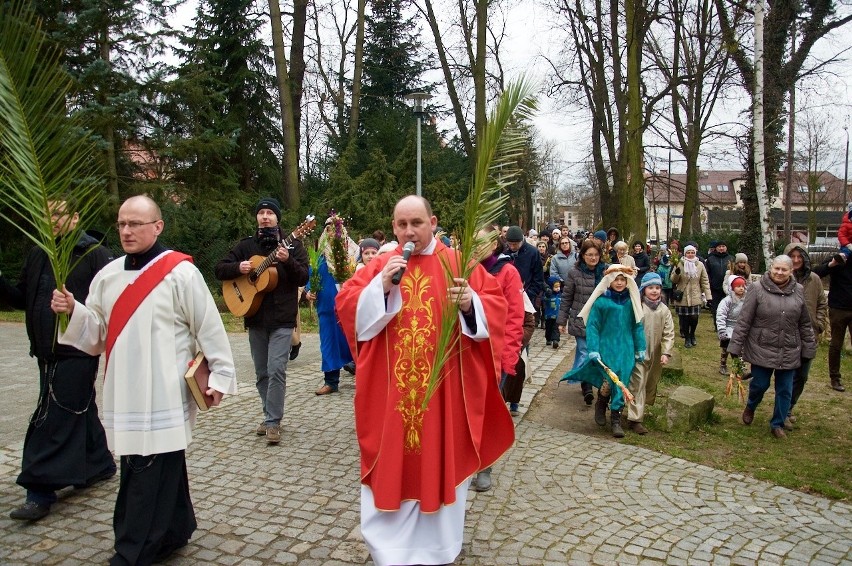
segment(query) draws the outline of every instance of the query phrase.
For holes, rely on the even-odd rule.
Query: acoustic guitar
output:
[[[266,257],[258,255],[250,257],[252,268],[250,272],[235,279],[224,281],[222,287],[222,292],[225,303],[231,313],[236,316],[243,317],[251,316],[257,312],[265,294],[275,289],[278,282],[278,274],[277,269],[268,269],[276,261],[275,257],[281,246],[289,249],[294,239],[301,239],[315,228],[316,222],[314,215],[308,215],[305,221],[301,224]]]

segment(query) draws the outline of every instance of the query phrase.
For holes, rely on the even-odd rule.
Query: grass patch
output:
[[[820,346],[803,393],[794,411],[798,418],[794,431],[790,432],[786,441],[778,441],[771,436],[768,425],[774,402],[774,380],[757,410],[753,424],[745,427],[740,420],[743,408],[734,391],[730,397],[725,394],[726,378],[719,374],[719,346],[709,313],[703,312],[700,317],[696,348],[683,348],[683,340],[676,336],[676,347],[682,361],[683,375],[666,376],[660,383],[657,403],[646,412],[645,425],[654,432],[645,436],[628,434],[624,441],[688,460],[732,472],[742,473],[786,487],[845,501],[852,500],[852,437],[849,433],[852,399],[849,392],[840,393],[830,389],[827,364],[828,346],[825,340]],[[665,407],[668,395],[679,385],[688,385],[710,392],[715,397],[715,408],[711,421],[699,429],[686,433],[665,433]],[[852,357],[845,351],[841,361],[841,373],[849,379],[852,375]]]
[[[0,310],[0,322],[7,322],[24,323],[24,312],[15,310]]]

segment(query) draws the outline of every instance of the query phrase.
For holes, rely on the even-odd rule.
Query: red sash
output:
[[[180,263],[184,261],[193,261],[191,256],[178,252],[173,251],[164,255],[146,269],[131,283],[123,290],[113,307],[107,330],[105,356],[105,377],[112,349],[118,337],[134,313],[143,301],[150,293],[165,277],[171,271]]]

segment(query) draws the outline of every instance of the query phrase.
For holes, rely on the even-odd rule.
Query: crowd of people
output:
[[[559,349],[566,335],[574,337],[573,364],[562,380],[579,382],[583,402],[594,407],[594,421],[617,437],[650,432],[643,423],[647,407],[654,404],[663,367],[671,360],[678,330],[685,349],[695,347],[699,317],[709,309],[720,345],[719,373],[729,375],[729,358],[750,364],[748,397],[741,421],[749,426],[774,376],[775,404],[769,425],[772,436],[783,438],[796,420],[793,410],[805,387],[820,334],[832,328],[828,362],[832,388],[841,393],[840,354],[847,329],[852,336],[852,264],[842,252],[814,267],[804,246],[791,243],[763,275],[753,275],[745,253],[729,254],[726,242],[714,241],[703,258],[694,242],[671,241],[653,249],[643,241],[625,242],[616,228],[572,234],[562,226],[524,232],[519,226],[483,226],[469,268],[439,225],[428,200],[409,195],[393,208],[392,241],[380,229],[354,242],[339,214],[330,214],[313,249],[281,231],[281,206],[275,198],[262,198],[252,209],[257,225],[253,234],[238,242],[215,266],[215,276],[226,285],[270,271],[277,281],[245,317],[262,420],[250,429],[272,446],[280,444],[286,394],[286,363],[299,355],[299,300],[317,305],[323,380],[315,395],[328,396],[338,391],[341,368],[356,376],[354,419],[361,457],[361,532],[376,564],[440,564],[452,562],[461,551],[467,492],[490,490],[492,465],[510,448],[529,361],[528,344],[536,329],[543,329],[547,348]],[[185,460],[197,409],[181,378],[189,361],[201,350],[211,369],[207,393],[214,405],[236,390],[236,374],[228,340],[206,282],[187,256],[166,248],[157,240],[165,227],[158,205],[140,195],[122,203],[116,225],[125,255],[115,260],[93,235],[84,234],[78,243],[80,257],[65,286],[57,290],[44,252],[31,253],[15,286],[0,275],[0,297],[26,312],[27,330],[40,372],[40,398],[25,439],[19,484],[26,489],[26,502],[10,514],[16,520],[36,521],[48,515],[60,488],[90,486],[117,473],[110,451],[120,457],[120,485],[114,513],[115,551],[110,564],[152,564],[186,544],[196,527]],[[51,202],[56,237],[62,238],[80,219],[67,201]],[[100,353],[105,353],[104,423],[97,418],[94,383]],[[68,316],[68,327],[57,332],[56,313]],[[444,320],[452,320],[450,340],[442,340]],[[826,298],[821,276],[833,282]]]

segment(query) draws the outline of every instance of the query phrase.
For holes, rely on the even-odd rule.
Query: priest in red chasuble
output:
[[[466,497],[471,477],[497,460],[514,441],[514,425],[498,390],[507,304],[497,281],[478,265],[467,281],[457,278],[449,285],[441,256],[455,265],[455,252],[433,237],[437,221],[427,200],[409,195],[398,202],[394,210],[393,231],[401,245],[393,252],[377,257],[345,284],[337,297],[336,310],[359,370],[354,410],[361,455],[361,530],[375,564],[444,564],[453,562],[461,551]],[[442,372],[443,380],[424,410],[423,405],[441,321],[448,300],[459,300],[458,331],[462,334]],[[407,262],[402,255],[403,246],[410,241],[415,246]],[[405,269],[398,286],[391,281],[400,269]]]

